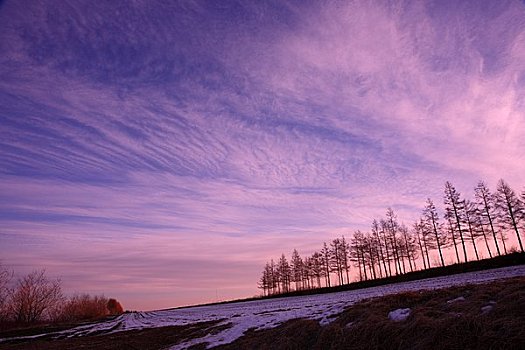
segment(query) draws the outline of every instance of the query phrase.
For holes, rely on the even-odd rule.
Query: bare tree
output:
[[[451,182],[447,181],[445,184],[445,193],[444,198],[446,217],[449,221],[452,238],[454,236],[459,237],[462,245],[464,256],[464,261],[467,262],[468,260],[464,237],[463,234],[464,230],[461,224],[462,218],[461,214],[464,210],[464,201],[460,199],[460,194],[454,187]]]
[[[286,293],[290,291],[290,285],[292,277],[291,276],[291,269],[289,264],[284,254],[282,254],[280,259],[279,260],[277,268],[280,279],[281,288],[283,293]]]
[[[321,254],[323,258],[323,266],[325,270],[325,280],[326,286],[330,287],[331,286],[330,275],[330,250],[327,245],[325,241],[323,244],[323,248],[321,252]]]
[[[53,315],[62,304],[64,298],[62,293],[60,280],[49,280],[45,275],[45,270],[35,271],[20,279],[18,281],[10,300],[10,305],[11,313],[15,321],[23,323],[33,323],[48,319]]]
[[[399,227],[400,237],[400,245],[402,253],[402,257],[406,257],[408,261],[409,265],[410,271],[413,272],[415,268],[415,258],[417,254],[417,249],[415,241],[415,237],[411,235],[407,227],[403,224]]]
[[[520,229],[521,222],[523,218],[524,205],[514,191],[502,178],[498,183],[496,197],[497,199],[496,204],[499,214],[499,220],[502,228],[506,229],[511,228],[515,231],[521,251],[524,252],[524,250],[521,238]]]
[[[317,288],[321,288],[321,277],[323,276],[324,272],[324,271],[322,263],[323,258],[322,254],[316,251],[317,252],[314,252],[310,258],[311,272],[312,277],[314,278],[316,282]]]
[[[497,253],[498,255],[502,255],[501,254],[498,243],[496,231],[494,225],[495,210],[494,197],[491,193],[487,186],[483,181],[480,181],[475,189],[475,195],[476,201],[481,217],[481,225],[488,225],[492,234]]]
[[[364,261],[364,234],[360,230],[356,230],[353,234],[350,245],[350,259],[358,269],[359,273],[359,277],[360,281],[367,280],[366,267]]]
[[[4,266],[0,264],[0,321],[4,321],[8,319],[8,299],[10,295],[11,291],[9,287],[10,282],[13,276],[13,272],[9,270]]]
[[[424,227],[426,228],[426,232],[432,232],[430,238],[425,239],[425,243],[429,242],[435,242],[437,248],[440,256],[441,266],[445,266],[445,264],[442,252],[442,248],[445,244],[446,240],[442,230],[442,226],[439,222],[439,216],[436,208],[433,202],[430,198],[427,198],[427,203],[423,211],[423,217]],[[427,253],[428,266],[430,267],[430,262],[428,259],[428,250]]]
[[[271,295],[273,292],[273,285],[274,287],[273,278],[274,273],[273,270],[273,266],[268,262],[267,262],[264,269],[261,277],[258,283],[258,288],[263,290],[263,296]]]
[[[396,274],[400,274],[406,272],[402,268],[401,263],[402,257],[400,253],[398,234],[399,228],[399,224],[397,221],[397,217],[391,207],[387,208],[386,217],[385,221],[386,223],[385,227],[388,239],[389,239],[392,250],[394,260],[394,264],[396,269]]]
[[[493,258],[492,253],[489,245],[488,240],[487,232],[483,223],[483,217],[481,212],[478,207],[476,210],[474,225],[476,231],[477,230],[480,235],[484,238],[485,245],[488,252],[490,258]]]
[[[346,240],[344,236],[342,236],[341,241],[341,255],[343,267],[344,270],[346,275],[346,283],[348,284],[350,283],[349,272],[350,267],[349,264],[349,253],[350,247]]]
[[[427,237],[425,229],[425,224],[422,218],[419,222],[417,220],[413,225],[413,232],[420,250],[423,263],[424,269],[430,268],[431,266],[429,256],[429,248],[427,244],[426,237]]]
[[[377,279],[376,266],[376,262],[380,268],[378,256],[378,251],[375,239],[371,233],[368,232],[364,234],[363,238],[364,252],[365,262],[369,269],[369,271],[373,279]]]
[[[337,238],[331,242],[330,247],[330,261],[331,271],[336,272],[338,277],[339,285],[343,285],[344,283],[343,273],[344,269],[344,252],[345,248],[341,239]]]
[[[383,242],[385,250],[384,249],[385,255],[385,259],[387,263],[388,272],[388,276],[392,276],[391,261],[393,260],[392,257],[391,251],[394,251],[393,250],[390,246],[388,238],[387,239],[388,233],[388,226],[387,222],[383,219],[381,219],[379,223],[380,227],[381,227],[379,232]]]
[[[291,266],[292,270],[292,281],[295,282],[295,290],[300,290],[303,286],[303,278],[302,280],[304,266],[303,265],[303,261],[298,252],[294,249],[293,253],[292,254]]]
[[[374,242],[376,246],[376,250],[378,257],[378,263],[380,276],[383,277],[383,275],[381,267],[381,263],[383,264],[384,274],[386,277],[387,275],[386,258],[384,253],[383,250],[383,246],[382,241],[380,237],[380,228],[379,224],[375,218],[372,223],[372,230],[371,232],[374,239]]]
[[[478,230],[475,230],[475,218],[477,213],[476,208],[474,204],[468,200],[465,200],[464,214],[463,219],[464,223],[466,224],[468,236],[470,239],[476,256],[476,260],[479,260],[479,256],[475,240],[481,236],[481,234]]]
[[[449,236],[451,240],[454,247],[455,254],[456,256],[456,260],[458,264],[461,263],[460,256],[459,258],[459,253],[457,247],[457,243],[456,239],[457,239],[456,233],[456,229],[455,231],[452,221],[452,218],[449,216],[445,216],[445,220],[446,219],[448,224],[448,228]]]

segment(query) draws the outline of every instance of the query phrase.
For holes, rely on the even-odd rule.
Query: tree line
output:
[[[445,266],[444,250],[453,249],[455,259],[454,263],[460,263],[475,259],[480,260],[480,244],[491,258],[496,255],[508,254],[516,249],[507,247],[508,234],[516,235],[520,251],[524,252],[521,234],[525,231],[525,190],[519,195],[502,178],[497,185],[496,191],[492,193],[484,181],[480,181],[474,189],[474,199],[465,199],[448,180],[445,184],[443,201],[444,207],[444,215],[440,215],[432,199],[428,198],[419,217],[409,226],[400,222],[392,208],[388,208],[383,218],[373,220],[369,231],[356,230],[349,240],[342,236],[328,243],[324,242],[322,248],[309,256],[301,257],[298,251],[294,249],[289,262],[284,253],[277,261],[271,260],[265,264],[258,286],[264,295],[287,293],[291,291],[325,287],[350,283],[350,268],[355,268],[360,281],[388,277],[437,266]]]
[[[60,279],[49,279],[46,275],[44,270],[36,270],[13,281],[14,273],[0,264],[0,328],[8,328],[18,325],[34,324],[44,322],[68,322],[101,318],[110,315],[115,315],[123,313],[123,308],[117,300],[100,295],[78,294],[68,297],[63,294]]]

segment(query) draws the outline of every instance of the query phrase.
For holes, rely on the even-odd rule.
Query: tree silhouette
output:
[[[496,249],[498,256],[501,255],[498,243],[496,231],[494,225],[494,218],[496,214],[494,212],[495,209],[494,198],[487,186],[483,181],[479,181],[475,189],[475,195],[476,201],[481,218],[480,226],[488,225],[493,236],[494,241]]]
[[[496,206],[498,210],[500,223],[503,228],[511,228],[515,231],[521,251],[524,252],[524,250],[519,229],[523,216],[523,210],[524,212],[523,204],[517,195],[502,178],[498,183],[496,195]]]
[[[431,268],[433,263],[445,267],[444,251],[453,246],[457,263],[461,263],[458,245],[462,248],[464,262],[468,261],[466,245],[471,244],[477,260],[482,257],[477,242],[482,236],[489,256],[493,257],[488,238],[492,235],[498,256],[502,254],[499,243],[503,244],[503,254],[507,254],[507,232],[514,231],[520,247],[523,253],[523,246],[521,236],[525,228],[525,190],[519,197],[504,180],[500,180],[494,196],[483,181],[478,182],[475,191],[475,201],[465,200],[448,180],[445,184],[444,202],[445,206],[445,226],[440,222],[440,218],[434,202],[428,197],[419,219],[408,229],[404,224],[399,222],[392,208],[388,207],[384,218],[373,219],[370,232],[354,231],[349,240],[344,237],[334,239],[328,244],[324,241],[322,249],[302,259],[297,250],[293,251],[290,266],[283,253],[276,267],[273,260],[266,264],[258,284],[264,295],[289,292],[291,283],[295,281],[295,290],[310,288],[321,288],[323,279],[325,288],[332,286],[331,278],[336,276],[338,286],[350,282],[350,265],[356,266],[359,280],[363,281],[392,276],[392,264],[397,275],[418,270],[417,260],[421,258],[423,270]],[[438,250],[439,262],[431,262],[430,255],[433,250]]]
[[[423,231],[432,233],[429,235],[425,235],[425,237],[429,237],[425,241],[426,246],[427,250],[427,261],[428,259],[428,248],[433,246],[434,241],[435,245],[438,250],[441,262],[441,266],[445,266],[444,257],[443,259],[442,249],[445,245],[446,239],[443,233],[442,226],[439,222],[439,216],[436,208],[432,200],[428,197],[427,203],[423,211]],[[427,262],[430,268],[430,261]]]
[[[464,205],[464,201],[461,200],[460,195],[450,181],[445,182],[445,193],[444,197],[445,211],[445,216],[449,221],[450,228],[450,232],[455,244],[455,238],[459,236],[463,251],[464,257],[464,261],[467,262],[468,261],[467,254],[464,237],[464,230],[461,224],[462,220],[462,213],[465,209]],[[459,261],[459,257],[458,255],[458,263]]]
[[[64,299],[61,288],[60,280],[49,280],[45,275],[45,269],[39,271],[35,271],[18,280],[17,284],[11,297],[10,303],[11,313],[16,321],[22,323],[33,323],[52,318]]]

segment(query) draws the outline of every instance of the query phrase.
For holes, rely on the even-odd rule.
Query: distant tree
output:
[[[342,241],[338,237],[330,243],[330,261],[331,271],[337,272],[338,280],[338,284],[343,286],[344,281],[343,277],[344,265],[344,256],[343,258],[345,248]]]
[[[480,221],[480,227],[488,226],[493,237],[494,242],[498,256],[501,255],[498,243],[497,234],[494,225],[494,219],[496,215],[494,211],[495,209],[494,197],[491,193],[487,186],[483,181],[479,181],[477,186],[475,189],[475,197],[479,213],[481,218]]]
[[[321,252],[321,253],[323,260],[323,266],[325,270],[325,280],[326,286],[330,287],[331,286],[330,275],[330,250],[327,245],[325,241],[323,244],[323,248]]]
[[[313,288],[313,281],[312,264],[311,257],[305,257],[303,261],[303,271],[302,269],[303,276],[302,274],[303,284],[305,289],[309,289]]]
[[[500,224],[503,229],[513,229],[516,235],[520,248],[521,252],[524,252],[520,231],[521,222],[523,219],[524,205],[511,187],[502,179],[498,183],[496,195],[496,206],[498,210]]]
[[[279,260],[277,268],[280,279],[281,287],[283,292],[286,293],[290,291],[290,285],[292,277],[291,276],[291,269],[289,264],[284,254],[282,254],[280,259]]]
[[[407,227],[403,224],[399,226],[400,238],[400,244],[402,255],[402,257],[407,259],[409,266],[411,272],[413,272],[415,268],[415,257],[417,254],[417,249],[415,241],[415,237],[411,235]]]
[[[435,242],[435,245],[438,250],[440,258],[441,266],[445,266],[445,264],[442,252],[442,248],[444,247],[446,240],[443,231],[442,226],[439,221],[439,216],[436,208],[433,202],[430,198],[427,198],[427,203],[423,211],[423,217],[422,221],[423,227],[424,232],[431,232],[430,236],[425,234],[425,245],[426,249],[433,247]],[[430,267],[430,262],[428,259],[428,249],[427,252],[428,267]]]
[[[369,270],[370,274],[373,279],[377,279],[376,264],[380,266],[378,257],[377,259],[378,253],[377,248],[374,236],[370,232],[365,232],[363,237],[364,261]]]
[[[383,266],[384,275],[387,276],[387,271],[386,260],[383,243],[380,237],[380,227],[378,222],[375,218],[372,223],[371,232],[372,235],[374,240],[374,245],[376,246],[376,250],[378,257],[378,263],[380,276],[383,277],[382,269],[381,268],[381,263]]]
[[[318,288],[322,287],[321,286],[321,278],[323,277],[324,273],[323,262],[323,258],[322,254],[316,251],[317,252],[314,252],[310,258],[311,266],[312,277],[315,278],[316,283]]]
[[[384,248],[386,263],[387,261],[388,276],[392,276],[391,261],[393,260],[392,255],[393,248],[390,245],[390,243],[388,237],[389,226],[387,222],[383,219],[382,218],[379,222],[380,228],[380,235],[382,239]]]
[[[349,262],[349,251],[350,247],[344,236],[342,236],[341,239],[341,257],[343,268],[345,272],[346,278],[346,284],[350,283],[349,276],[349,271],[350,267]]]
[[[123,308],[119,302],[115,299],[112,298],[108,300],[107,305],[107,309],[110,315],[119,315],[123,313],[124,312]]]
[[[413,225],[413,234],[420,249],[420,251],[424,269],[430,268],[429,250],[426,243],[425,237],[425,224],[422,218],[420,221],[416,221]]]
[[[479,260],[479,256],[475,240],[481,236],[480,231],[476,230],[476,225],[475,223],[477,212],[476,208],[474,203],[469,201],[470,200],[465,200],[464,203],[465,204],[464,208],[464,212],[463,221],[467,228],[467,234],[471,241],[475,254],[477,260]]]
[[[456,260],[458,264],[461,263],[458,250],[457,247],[457,240],[456,231],[452,222],[453,219],[445,214],[445,219],[447,220],[449,237],[451,240],[455,252]]]
[[[277,269],[273,259],[270,260],[269,269],[269,287],[271,291],[271,294],[280,293],[280,290],[278,290],[279,286],[279,278]]]
[[[364,261],[364,234],[360,230],[356,230],[353,234],[350,245],[350,259],[354,264],[354,266],[358,268],[359,274],[359,281],[367,280],[367,276],[366,269]]]
[[[451,182],[447,181],[445,184],[445,193],[444,198],[446,217],[449,221],[451,233],[451,235],[454,239],[454,245],[455,243],[455,237],[459,237],[462,245],[464,256],[464,261],[467,262],[468,260],[464,236],[464,230],[461,224],[462,220],[462,213],[465,209],[464,205],[464,201],[460,199],[460,194],[454,187]],[[459,263],[459,257],[458,260]]]
[[[295,290],[300,290],[303,286],[303,272],[304,266],[303,261],[296,249],[295,248],[292,254],[291,266],[292,270],[292,280],[295,284]]]
[[[477,231],[484,239],[485,245],[488,252],[490,258],[493,258],[492,254],[488,241],[489,240],[488,235],[482,220],[483,220],[482,214],[479,209],[477,207],[476,212],[474,226]]]
[[[16,322],[25,323],[32,323],[39,322],[43,320],[51,318],[56,314],[64,299],[61,288],[60,280],[49,280],[45,275],[45,269],[39,271],[35,271],[20,279],[19,279],[9,302],[11,314]]]
[[[0,322],[8,320],[8,299],[10,295],[11,291],[9,287],[10,282],[13,276],[13,272],[8,269],[4,266],[0,264]]]
[[[263,293],[264,296],[269,295],[273,293],[273,274],[272,267],[269,262],[267,262],[264,269],[261,277],[258,283],[258,288],[262,289]]]
[[[405,273],[402,269],[401,262],[402,258],[400,254],[398,235],[399,228],[399,224],[397,221],[397,217],[391,207],[387,208],[385,221],[386,225],[385,226],[385,231],[390,242],[390,246],[392,250],[395,268],[396,268],[396,274]]]

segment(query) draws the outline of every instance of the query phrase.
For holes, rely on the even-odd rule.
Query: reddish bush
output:
[[[107,308],[109,312],[110,315],[119,315],[123,313],[124,311],[120,303],[115,299],[112,298],[108,300],[107,304]]]
[[[95,319],[104,317],[109,314],[107,307],[108,299],[103,296],[91,296],[88,294],[82,294],[80,295],[75,295],[65,302],[63,306],[58,320],[63,321],[71,321]]]

